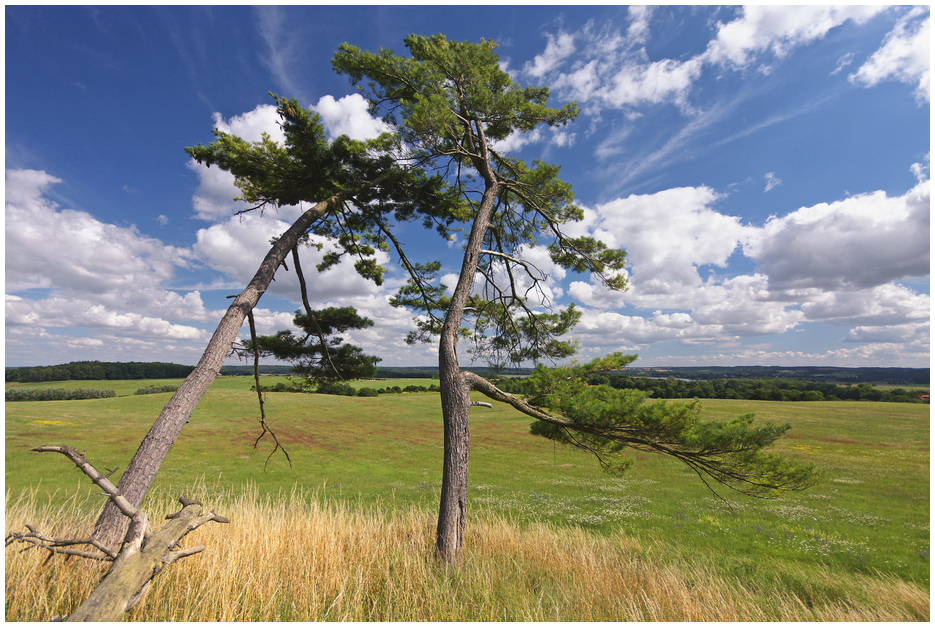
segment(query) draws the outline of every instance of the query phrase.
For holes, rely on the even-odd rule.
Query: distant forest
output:
[[[628,368],[624,374],[634,377],[669,378],[694,380],[739,379],[790,379],[794,380],[846,384],[866,383],[892,385],[930,385],[930,368],[866,367],[855,368],[806,366],[800,367],[776,366],[736,366],[734,367],[644,367]]]
[[[15,368],[6,368],[6,382],[22,382],[27,383],[53,381],[80,380],[119,380],[185,378],[194,370],[194,366],[190,366],[167,363],[113,362],[85,361],[87,362],[73,362],[61,365]]]
[[[653,398],[671,399],[676,398],[704,398],[785,401],[837,401],[844,400],[921,403],[929,401],[921,396],[928,395],[929,389],[911,388],[878,388],[866,382],[841,385],[827,382],[772,378],[743,378],[687,381],[670,377],[665,379],[636,378],[620,375],[594,377],[590,384],[606,384],[618,389],[635,389],[651,392]]]

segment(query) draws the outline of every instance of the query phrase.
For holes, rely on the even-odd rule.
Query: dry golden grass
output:
[[[323,503],[300,492],[271,498],[246,489],[239,494],[213,495],[202,487],[196,497],[232,520],[230,525],[209,524],[193,532],[186,545],[205,544],[208,550],[175,564],[158,577],[145,601],[127,617],[135,621],[683,621],[885,621],[929,620],[929,591],[898,580],[829,572],[802,572],[795,587],[771,587],[721,577],[711,564],[657,559],[655,550],[621,535],[606,537],[580,530],[542,525],[520,526],[488,513],[475,511],[469,522],[463,565],[448,570],[433,559],[434,514],[425,510],[367,509],[334,501]],[[6,620],[35,621],[70,612],[86,597],[103,571],[101,566],[56,556],[46,564],[43,552],[11,546],[6,549]],[[80,498],[75,496],[53,518],[28,498],[6,503],[7,531],[22,529],[27,521],[47,533],[74,535],[75,519],[87,531],[93,519],[79,514]],[[148,507],[153,521],[179,508],[166,496]]]

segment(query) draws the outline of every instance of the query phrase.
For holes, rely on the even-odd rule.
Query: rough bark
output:
[[[317,204],[301,215],[270,249],[250,283],[234,300],[220,322],[194,371],[189,375],[164,408],[145,437],[116,487],[136,508],[141,504],[162,463],[204,394],[213,382],[230,351],[244,320],[270,284],[278,268],[308,228],[334,204],[341,201],[352,194],[339,194]],[[96,523],[94,535],[109,546],[117,546],[126,531],[127,522],[112,502],[108,502]]]

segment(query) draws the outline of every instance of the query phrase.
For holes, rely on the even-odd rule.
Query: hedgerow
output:
[[[71,389],[53,388],[19,388],[6,391],[5,398],[6,402],[40,401],[75,400],[112,398],[117,396],[116,391],[112,389],[82,388]]]

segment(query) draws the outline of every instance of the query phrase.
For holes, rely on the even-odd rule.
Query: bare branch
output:
[[[102,488],[116,506],[125,516],[132,518],[138,511],[121,493],[106,476],[102,474],[92,465],[75,449],[69,446],[40,446],[30,450],[37,452],[57,452],[66,456],[97,485]]]

